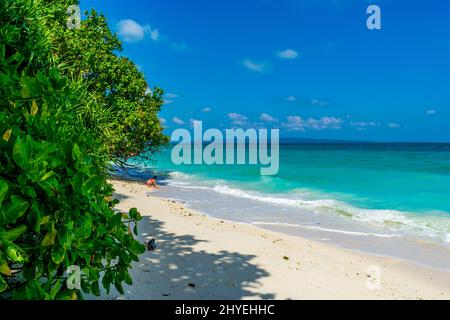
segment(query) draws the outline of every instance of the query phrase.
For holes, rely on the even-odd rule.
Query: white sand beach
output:
[[[116,192],[115,197],[121,200],[118,208],[125,211],[135,206],[144,217],[139,226],[142,242],[155,237],[157,246],[156,251],[147,251],[131,272],[135,285],[125,287],[126,294],[124,298],[115,292],[110,293],[109,299],[194,299],[400,299],[450,299],[450,273],[422,266],[406,261],[356,252],[331,245],[266,230],[250,225],[215,219],[201,213],[193,211],[174,201],[151,196],[141,182],[111,180]]]

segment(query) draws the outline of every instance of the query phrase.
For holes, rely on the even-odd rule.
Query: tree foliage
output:
[[[31,299],[73,299],[82,297],[81,291],[67,287],[67,268],[76,264],[82,271],[82,292],[100,295],[100,285],[108,290],[112,284],[123,293],[122,283],[132,284],[132,280],[128,271],[131,265],[146,248],[133,238],[137,233],[136,223],[142,218],[135,208],[126,213],[119,212],[114,208],[118,201],[112,199],[113,188],[107,182],[109,161],[147,150],[149,141],[152,149],[165,142],[157,117],[162,91],[156,89],[152,95],[144,94],[147,86],[143,77],[130,61],[114,54],[120,47],[120,42],[108,29],[104,18],[93,13],[80,30],[64,31],[61,23],[67,19],[65,1],[21,0],[0,0],[0,298]]]
[[[74,4],[74,0],[45,0],[46,15],[51,18],[47,20],[47,26],[53,39],[54,50],[58,64],[71,66],[62,70],[71,78],[81,79],[88,84],[88,89],[95,104],[83,109],[82,116],[87,126],[94,129],[101,128],[102,130],[96,133],[100,135],[107,146],[110,154],[114,160],[122,160],[147,151],[153,151],[168,142],[168,138],[162,134],[162,128],[157,115],[163,104],[163,91],[159,88],[154,88],[150,90],[144,76],[128,58],[121,56],[122,46],[116,34],[110,31],[105,17],[98,14],[94,11],[86,12],[79,29],[68,29],[67,24],[67,7]]]

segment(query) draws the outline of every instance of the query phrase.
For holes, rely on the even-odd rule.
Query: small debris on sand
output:
[[[152,239],[148,241],[147,246],[148,251],[154,251],[156,248],[156,240],[154,239]]]

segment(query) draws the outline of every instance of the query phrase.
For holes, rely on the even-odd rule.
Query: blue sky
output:
[[[355,0],[141,0],[116,1],[105,0],[82,0],[82,9],[93,8],[106,15],[111,27],[124,42],[124,54],[132,59],[143,71],[151,87],[159,86],[165,89],[167,102],[161,113],[168,134],[177,127],[189,127],[191,120],[203,120],[205,128],[261,127],[280,128],[282,137],[322,138],[385,141],[450,141],[450,2],[439,0],[418,1],[394,0],[375,1]],[[371,3],[381,7],[382,30],[369,30],[366,26],[367,8]]]

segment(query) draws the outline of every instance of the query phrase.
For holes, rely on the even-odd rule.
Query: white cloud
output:
[[[395,123],[388,123],[388,127],[393,128],[400,128],[401,126],[399,124]]]
[[[261,114],[259,119],[264,122],[278,122],[278,119],[277,119],[273,117],[268,114],[264,113]]]
[[[282,125],[287,129],[293,131],[303,131],[306,129],[322,130],[325,129],[340,129],[344,121],[341,119],[334,117],[323,117],[319,119],[310,118],[306,120],[299,116],[288,116],[286,122]]]
[[[150,38],[154,41],[158,41],[160,38],[160,34],[158,30],[156,29],[152,30],[150,30]]]
[[[243,66],[248,69],[252,71],[262,73],[268,70],[269,64],[265,62],[257,62],[247,59],[242,62],[242,64]]]
[[[173,117],[172,120],[175,124],[182,125],[184,124],[184,121],[178,117]]]
[[[367,122],[361,121],[355,121],[357,122],[352,121],[351,123],[350,121],[350,125],[356,127],[364,127],[362,128],[371,127],[376,127],[380,125],[379,123],[372,121]]]
[[[434,115],[438,112],[436,110],[432,109],[431,110],[427,110],[426,113],[428,115]]]
[[[134,20],[130,19],[125,19],[118,22],[116,27],[118,36],[125,42],[138,42],[144,40],[148,36],[153,41],[162,43],[169,46],[172,50],[180,52],[185,52],[193,50],[183,41],[179,42],[173,41],[168,37],[160,33],[158,29],[153,28],[149,25],[142,25]]]
[[[296,59],[298,56],[299,55],[297,51],[292,49],[285,49],[287,50],[279,51],[276,53],[279,58],[284,59]]]
[[[131,19],[126,19],[120,21],[117,25],[117,33],[122,40],[126,42],[137,42],[142,40],[145,38],[146,34],[150,34],[150,38],[155,41],[159,41],[159,32],[157,29],[153,29],[148,25],[142,25]]]
[[[370,127],[376,127],[380,125],[381,124],[372,121],[370,122],[350,122],[350,125],[358,128],[356,129],[358,130],[365,130]]]
[[[290,102],[294,102],[298,99],[294,96],[289,96],[285,98],[286,101]]]
[[[317,99],[314,99],[310,101],[311,105],[314,105],[322,107],[329,105],[329,102]]]
[[[207,113],[207,112],[211,112],[213,110],[211,108],[207,107],[204,108],[200,111]]]
[[[248,124],[248,118],[245,116],[241,114],[235,113],[229,113],[228,116],[231,121],[231,124],[239,126],[240,125],[244,125]]]
[[[287,118],[287,122],[283,124],[284,127],[289,130],[294,131],[304,131],[305,129],[305,121],[299,116],[288,116]]]
[[[324,117],[320,119],[311,119],[313,118],[308,119],[308,127],[318,130],[327,129],[340,129],[342,125],[343,121],[341,119],[333,117]]]
[[[179,95],[178,94],[172,93],[168,93],[164,95],[164,104],[167,105],[173,104],[175,101],[173,100],[179,97]]]

